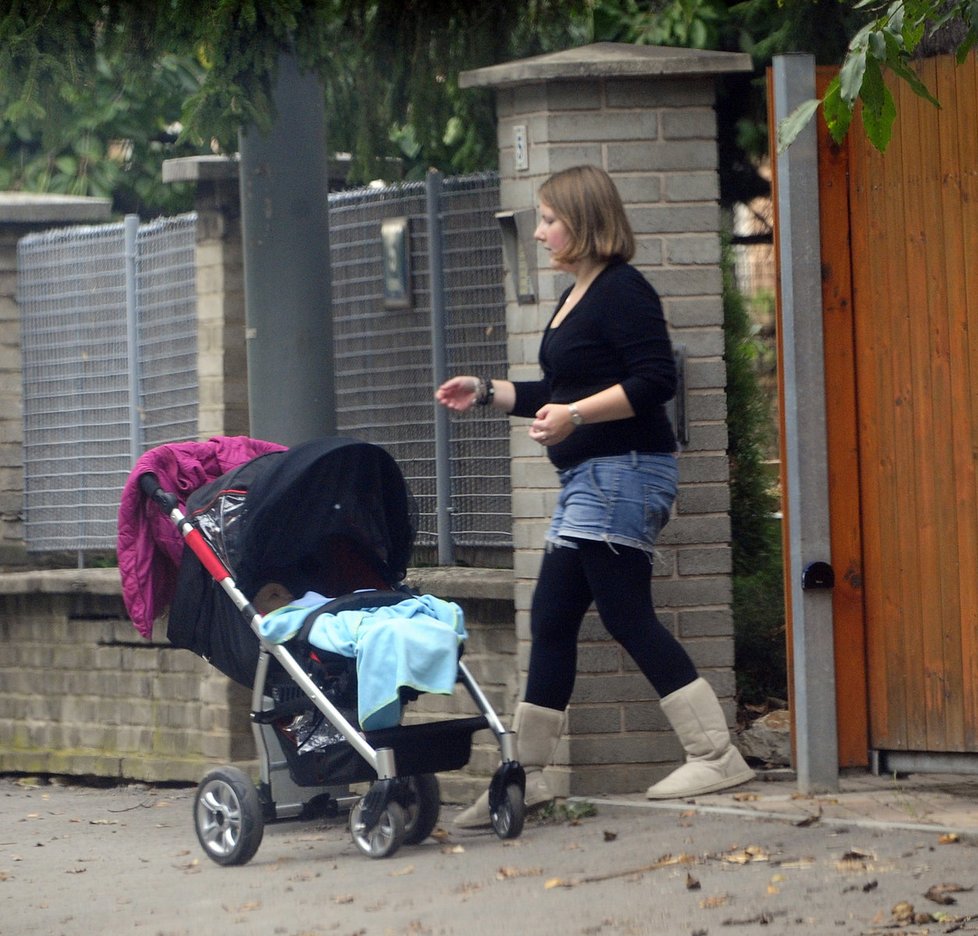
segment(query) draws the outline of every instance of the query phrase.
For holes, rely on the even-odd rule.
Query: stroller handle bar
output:
[[[174,494],[162,488],[156,475],[150,471],[139,476],[139,487],[145,496],[155,502],[164,513],[169,516],[180,532],[187,544],[216,582],[221,583],[231,578],[229,571],[221,560],[207,545],[200,531],[189,522],[181,510],[178,499]]]
[[[145,496],[152,500],[168,515],[178,506],[178,501],[175,495],[166,491],[162,488],[156,475],[150,471],[140,475],[139,482],[140,489]]]

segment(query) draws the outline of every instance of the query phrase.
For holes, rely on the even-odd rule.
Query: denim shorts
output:
[[[594,540],[631,547],[651,553],[660,532],[668,520],[678,487],[678,462],[673,454],[631,452],[626,455],[594,458],[558,473],[561,488],[556,509],[546,538],[549,545],[574,547],[573,539]]]

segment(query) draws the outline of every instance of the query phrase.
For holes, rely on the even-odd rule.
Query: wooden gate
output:
[[[877,751],[885,758],[909,758],[921,766],[941,760],[963,766],[958,755],[978,753],[978,217],[978,61],[974,54],[961,66],[949,56],[920,62],[919,74],[943,105],[940,109],[914,95],[903,82],[891,82],[898,113],[893,139],[884,155],[874,149],[856,124],[841,147],[834,146],[820,126],[819,184],[825,342],[831,524],[840,766],[866,765]],[[829,76],[819,74],[820,94]]]

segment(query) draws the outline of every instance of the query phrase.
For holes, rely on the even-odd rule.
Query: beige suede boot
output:
[[[547,784],[542,769],[550,762],[560,738],[564,715],[563,711],[541,707],[530,703],[520,702],[515,712],[512,729],[516,735],[517,757],[526,774],[525,804],[528,812],[541,807],[552,801],[554,797]],[[491,823],[489,808],[488,790],[456,818],[454,824],[462,829],[489,827]]]
[[[650,799],[667,799],[688,797],[726,789],[748,781],[754,777],[754,772],[747,764],[731,740],[725,717],[712,687],[702,677],[661,699],[661,707],[679,738],[687,754],[686,763],[647,790],[646,796]]]

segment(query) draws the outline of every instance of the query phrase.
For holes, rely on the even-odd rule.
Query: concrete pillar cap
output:
[[[662,76],[705,76],[751,71],[753,67],[749,54],[680,48],[636,45],[625,43],[602,42],[459,73],[459,86],[463,88],[482,87],[503,87],[538,82],[603,77],[614,78]]]

